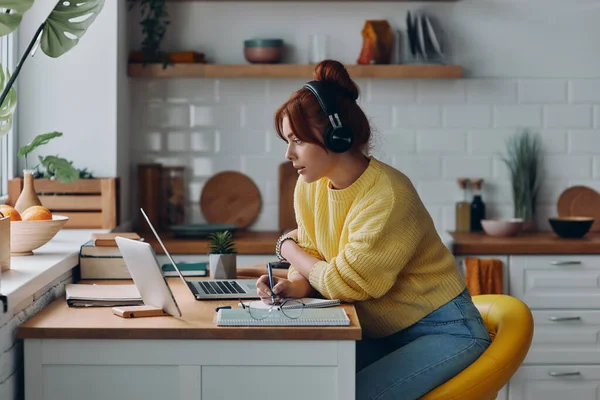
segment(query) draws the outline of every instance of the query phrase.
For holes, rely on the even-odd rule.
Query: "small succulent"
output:
[[[221,232],[214,233],[208,236],[209,242],[209,254],[236,254],[235,244],[232,235],[231,231],[223,231]]]

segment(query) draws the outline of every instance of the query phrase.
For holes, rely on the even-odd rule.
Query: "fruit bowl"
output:
[[[53,215],[51,220],[39,220],[11,221],[10,232],[10,246],[11,256],[18,256],[33,255],[33,250],[37,249],[50,241],[68,220],[68,216],[57,215]]]
[[[523,219],[515,218],[510,219],[502,220],[496,220],[490,219],[481,221],[482,226],[485,233],[491,236],[508,237],[513,236],[520,232],[524,223]]]

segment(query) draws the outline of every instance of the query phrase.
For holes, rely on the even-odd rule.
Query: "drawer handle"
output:
[[[583,263],[580,261],[551,261],[550,264],[553,265],[579,265]]]
[[[553,371],[549,372],[549,375],[553,377],[572,376],[577,376],[582,374],[578,371],[568,372],[551,372]]]
[[[558,316],[550,316],[548,319],[551,321],[566,321],[577,320],[581,320],[581,317],[579,316],[564,316],[562,317]]]

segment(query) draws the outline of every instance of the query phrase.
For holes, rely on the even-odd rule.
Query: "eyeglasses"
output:
[[[302,314],[306,304],[300,299],[288,298],[279,303],[267,304],[260,300],[251,302],[246,304],[241,300],[240,301],[242,308],[249,312],[249,315],[256,320],[262,320],[267,318],[272,315],[276,315],[280,313],[286,317],[292,319],[298,319]]]

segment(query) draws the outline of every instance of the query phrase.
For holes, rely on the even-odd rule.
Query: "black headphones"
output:
[[[325,129],[324,134],[324,143],[326,148],[336,153],[342,153],[350,149],[354,140],[352,132],[348,127],[344,127],[337,112],[334,93],[336,92],[336,88],[331,84],[322,81],[314,80],[306,83],[303,87],[309,89],[315,96],[330,122]],[[352,97],[346,95],[346,97]]]

